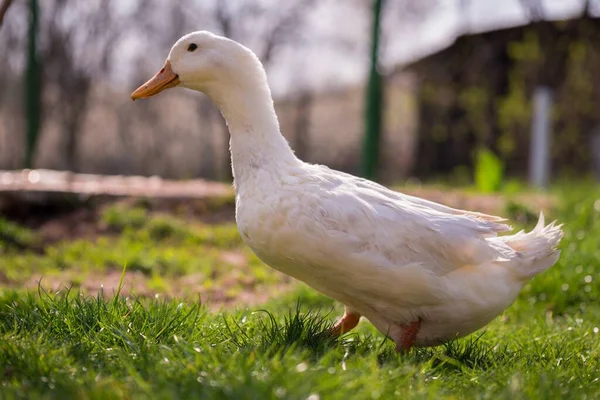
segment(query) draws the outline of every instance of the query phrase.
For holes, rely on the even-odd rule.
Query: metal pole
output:
[[[553,106],[552,91],[549,87],[537,87],[534,93],[533,102],[533,119],[530,150],[530,172],[529,177],[531,186],[542,188],[547,188],[549,184],[550,170],[551,123],[552,108]]]
[[[29,22],[28,35],[27,64],[25,78],[25,112],[27,131],[24,163],[26,168],[33,168],[33,159],[40,128],[41,118],[41,81],[40,66],[37,48],[37,39],[39,24],[39,7],[38,0],[29,0]]]
[[[371,42],[371,58],[369,79],[365,97],[365,131],[363,148],[362,167],[362,174],[365,178],[372,179],[376,178],[378,163],[382,120],[383,90],[382,78],[379,69],[379,48],[380,36],[381,14],[384,4],[384,0],[373,0],[373,20]]]

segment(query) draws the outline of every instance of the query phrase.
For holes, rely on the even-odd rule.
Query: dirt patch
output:
[[[69,213],[65,213],[57,216],[41,224],[37,229],[38,234],[40,235],[44,243],[48,244],[64,240],[77,238],[84,239],[90,239],[102,234],[106,234],[107,230],[98,223],[98,215],[97,211],[92,209],[82,208]]]
[[[240,267],[247,264],[247,259],[245,255],[239,252],[229,251],[222,251],[219,256],[220,260],[229,264]]]
[[[238,281],[226,280],[219,286],[208,289],[204,287],[205,276],[201,274],[193,274],[162,281],[158,287],[151,278],[139,271],[126,271],[120,293],[123,296],[129,296],[175,298],[199,298],[202,303],[213,309],[235,307],[241,305],[254,305],[261,304],[274,297],[290,290],[295,285],[291,278],[283,276],[279,283],[270,285],[244,285],[240,288]],[[35,290],[40,287],[51,293],[73,289],[88,295],[94,296],[101,292],[108,296],[118,293],[122,272],[115,270],[101,272],[90,272],[83,274],[70,271],[63,271],[49,275],[37,275],[33,276],[23,284],[21,288]]]
[[[23,284],[24,288],[31,289],[41,287],[50,292],[61,291],[70,288],[81,290],[85,293],[90,294],[95,294],[103,290],[107,294],[112,294],[117,292],[122,273],[115,270],[108,270],[110,271],[84,273],[72,271],[65,271],[57,272],[47,275],[42,275],[38,274],[34,275]],[[146,284],[147,279],[144,274],[138,271],[127,271],[124,278],[124,285],[121,293],[125,295],[132,293],[146,295],[150,293]]]
[[[188,200],[131,198],[111,198],[80,205],[69,209],[52,207],[51,209],[47,207],[36,208],[35,204],[25,208],[22,204],[19,210],[8,211],[0,214],[21,225],[35,230],[41,240],[42,247],[61,241],[79,239],[87,239],[91,240],[100,236],[112,236],[120,233],[108,228],[101,220],[102,213],[108,207],[119,205],[146,208],[150,214],[160,214],[175,215],[183,220],[196,223],[213,225],[225,223],[231,223],[235,221],[235,206],[232,199],[206,199],[202,200],[192,199]]]

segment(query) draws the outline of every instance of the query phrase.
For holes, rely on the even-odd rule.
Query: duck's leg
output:
[[[414,344],[421,325],[421,320],[417,318],[417,320],[407,325],[400,326],[398,330],[395,331],[397,332],[392,338],[396,344],[396,351],[404,354],[408,353]]]
[[[346,307],[345,312],[342,318],[336,322],[336,323],[330,331],[332,335],[337,336],[341,335],[349,331],[355,327],[358,323],[360,319],[361,315],[357,312],[353,310]]]

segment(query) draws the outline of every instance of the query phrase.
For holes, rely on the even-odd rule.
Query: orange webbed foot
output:
[[[351,330],[356,327],[359,322],[361,315],[357,312],[346,309],[344,314],[342,318],[336,322],[336,323],[332,328],[330,332],[333,336],[339,336]]]
[[[419,331],[421,323],[421,319],[419,319],[409,324],[401,327],[400,328],[398,337],[393,338],[396,343],[396,351],[400,353],[404,354],[408,353],[413,346],[416,340],[417,335]]]

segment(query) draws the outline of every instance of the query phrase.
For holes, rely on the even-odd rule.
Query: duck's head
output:
[[[133,100],[150,97],[157,94],[166,89],[179,86],[200,91],[210,95],[217,90],[221,91],[230,88],[238,88],[254,83],[266,83],[265,73],[258,59],[251,50],[232,40],[204,31],[199,31],[185,35],[176,42],[171,49],[164,65],[156,75],[133,92],[131,96]]]

